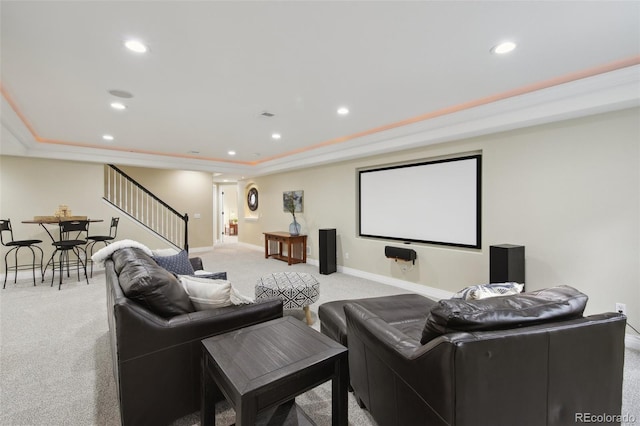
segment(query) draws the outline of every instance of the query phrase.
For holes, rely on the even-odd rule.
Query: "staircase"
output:
[[[105,165],[104,194],[103,199],[178,249],[188,250],[188,214],[182,215],[114,165]]]

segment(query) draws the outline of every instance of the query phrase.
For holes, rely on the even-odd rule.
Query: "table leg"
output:
[[[265,237],[265,258],[268,258],[269,256],[269,239],[266,235]]]
[[[304,310],[306,319],[307,325],[312,325],[312,321],[311,312],[309,306],[304,306],[303,309]]]
[[[52,240],[52,242],[55,242],[56,240],[48,229],[43,222],[38,225],[41,226]],[[50,260],[47,264],[44,269],[43,276],[43,282],[44,280],[44,274],[45,274],[48,267],[51,262],[51,258]],[[53,273],[55,276],[55,260],[53,263]]]
[[[291,265],[291,239],[290,237],[287,241],[287,265]]]
[[[51,238],[52,242],[55,242],[56,240],[53,236],[49,231],[45,225],[44,223],[40,223],[40,225],[45,231],[49,236]]]
[[[335,371],[334,376],[332,379],[332,426],[347,426],[348,422],[347,380],[347,373],[346,356],[344,356],[335,362]]]
[[[236,426],[254,426],[256,422],[257,413],[256,411],[257,407],[255,398],[251,397],[243,397],[236,409]]]
[[[207,425],[215,426],[215,401],[222,399],[222,393],[213,379],[208,369],[207,354],[203,354],[201,362],[202,377],[201,378],[201,399],[200,422],[201,426],[209,426]]]

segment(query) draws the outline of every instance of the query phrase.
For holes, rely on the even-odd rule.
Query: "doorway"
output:
[[[230,184],[217,183],[214,199],[216,199],[218,224],[214,224],[214,229],[216,233],[214,240],[219,243],[237,243],[239,230],[238,221],[238,187],[237,183],[228,183]]]

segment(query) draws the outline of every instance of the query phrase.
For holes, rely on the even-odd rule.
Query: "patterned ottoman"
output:
[[[255,285],[255,295],[256,301],[262,299],[277,297],[283,299],[283,309],[297,309],[302,308],[305,312],[307,324],[312,325],[311,317],[309,305],[317,301],[319,296],[319,282],[311,275],[307,273],[293,272],[281,272],[262,276]]]

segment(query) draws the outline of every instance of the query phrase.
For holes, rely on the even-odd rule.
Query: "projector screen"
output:
[[[473,248],[481,248],[481,154],[463,157],[402,165],[387,166],[359,171],[359,236],[366,237]]]

